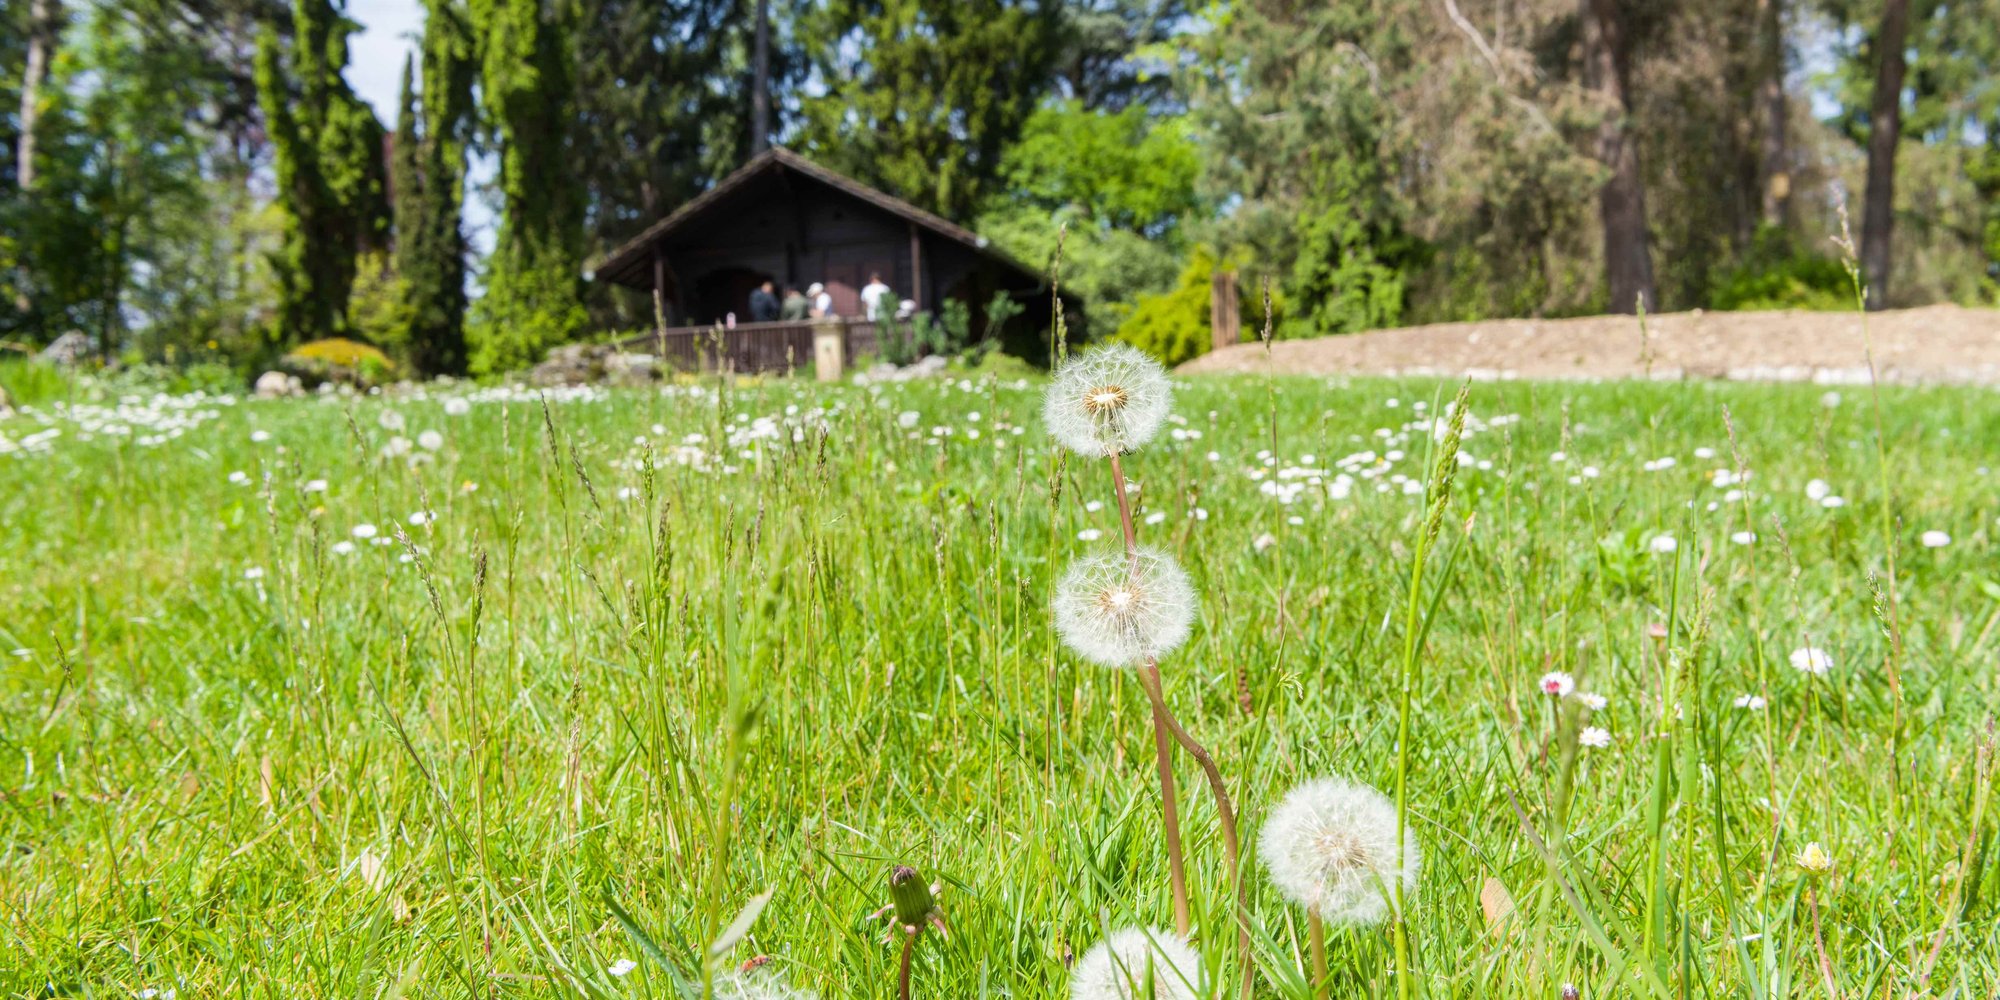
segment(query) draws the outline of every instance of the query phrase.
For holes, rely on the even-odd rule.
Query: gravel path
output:
[[[1507,320],[1433,325],[1274,343],[1271,359],[1279,372],[1290,374],[1427,374],[1507,379],[1698,378],[1855,384],[1869,380],[1860,317],[1853,313],[1697,311],[1649,316],[1644,337],[1634,317],[1605,316],[1547,320]],[[1941,305],[1869,314],[1868,323],[1876,364],[1885,383],[2000,385],[2000,310]],[[1213,352],[1180,366],[1181,374],[1266,371],[1264,346],[1252,342]]]

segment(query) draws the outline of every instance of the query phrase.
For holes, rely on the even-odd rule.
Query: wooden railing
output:
[[[717,325],[669,328],[628,337],[617,344],[623,350],[654,355],[661,364],[675,371],[700,372],[731,371],[744,374],[786,372],[813,364],[813,332],[824,324],[837,324],[841,328],[847,363],[880,355],[885,338],[898,338],[906,345],[915,336],[912,322],[908,320],[875,321],[852,318],[788,322],[740,323],[732,329]]]

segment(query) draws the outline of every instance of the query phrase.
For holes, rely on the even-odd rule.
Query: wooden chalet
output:
[[[882,337],[908,335],[908,323],[868,322],[859,292],[875,273],[892,289],[882,311],[891,313],[902,299],[914,300],[918,314],[934,314],[948,298],[969,306],[976,335],[1001,336],[1008,349],[1029,357],[1042,357],[1053,303],[1046,277],[959,225],[814,163],[786,149],[774,147],[758,155],[705,192],[673,210],[595,264],[589,277],[652,294],[657,288],[668,327],[632,340],[635,350],[650,342],[668,362],[691,368],[725,362],[738,371],[778,370],[810,362],[813,323],[749,323],[749,293],[766,279],[774,282],[781,300],[788,286],[804,291],[814,282],[825,284],[847,340],[845,356],[853,360],[877,353]],[[985,330],[983,307],[998,291],[1025,307],[1002,331]],[[737,324],[732,329],[717,329],[733,314]]]

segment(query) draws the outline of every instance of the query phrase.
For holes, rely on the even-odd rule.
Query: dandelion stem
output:
[[[911,992],[913,953],[921,928],[906,928],[904,946],[901,953],[899,979],[899,1000],[910,1000]]]
[[[1317,911],[1313,910],[1308,913],[1309,935],[1313,973],[1312,992],[1316,1000],[1324,1000],[1328,995],[1328,964],[1326,948],[1324,924]]]
[[[1234,907],[1233,918],[1238,930],[1237,943],[1242,975],[1243,996],[1250,996],[1254,977],[1247,917],[1248,910],[1246,894],[1241,878],[1238,824],[1234,807],[1221,774],[1210,753],[1184,729],[1166,705],[1156,664],[1149,664],[1142,674],[1142,681],[1153,707],[1155,719],[1162,721],[1174,738],[1201,766],[1216,804],[1223,836],[1226,866],[1229,870]]]
[[[1820,911],[1814,886],[1809,883],[1806,888],[1806,892],[1813,923],[1814,941],[1819,961],[1820,969],[1830,1000],[1838,1000],[1839,995],[1829,957],[1827,953],[1821,928]]]
[[[1114,452],[1108,456],[1110,468],[1114,479],[1114,487],[1127,554],[1136,561],[1137,555],[1137,541],[1132,509],[1119,455]]]
[[[1191,924],[1174,777],[1172,771],[1168,713],[1164,704],[1155,694],[1160,684],[1157,663],[1150,661],[1141,670],[1142,682],[1152,700],[1152,717],[1157,768],[1161,789],[1163,829],[1169,863],[1176,931],[1184,938],[1188,935]]]

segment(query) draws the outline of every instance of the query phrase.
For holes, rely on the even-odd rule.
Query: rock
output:
[[[645,385],[655,381],[658,374],[657,360],[652,354],[615,352],[608,355],[603,361],[604,381],[614,385]]]
[[[859,385],[873,382],[896,382],[935,377],[944,374],[950,363],[950,359],[941,355],[928,355],[907,366],[900,367],[884,362],[877,362],[864,371],[856,374],[854,378]]]
[[[604,378],[608,359],[616,352],[609,345],[589,344],[568,344],[551,349],[543,362],[535,366],[529,374],[529,383],[539,386],[552,386],[596,383]]]
[[[63,366],[73,366],[79,364],[93,353],[93,346],[89,337],[81,332],[72,330],[60,336],[40,353],[39,357],[42,361]]]
[[[258,398],[269,399],[304,395],[304,387],[301,379],[297,376],[274,370],[268,370],[258,377],[254,384],[254,392]]]

